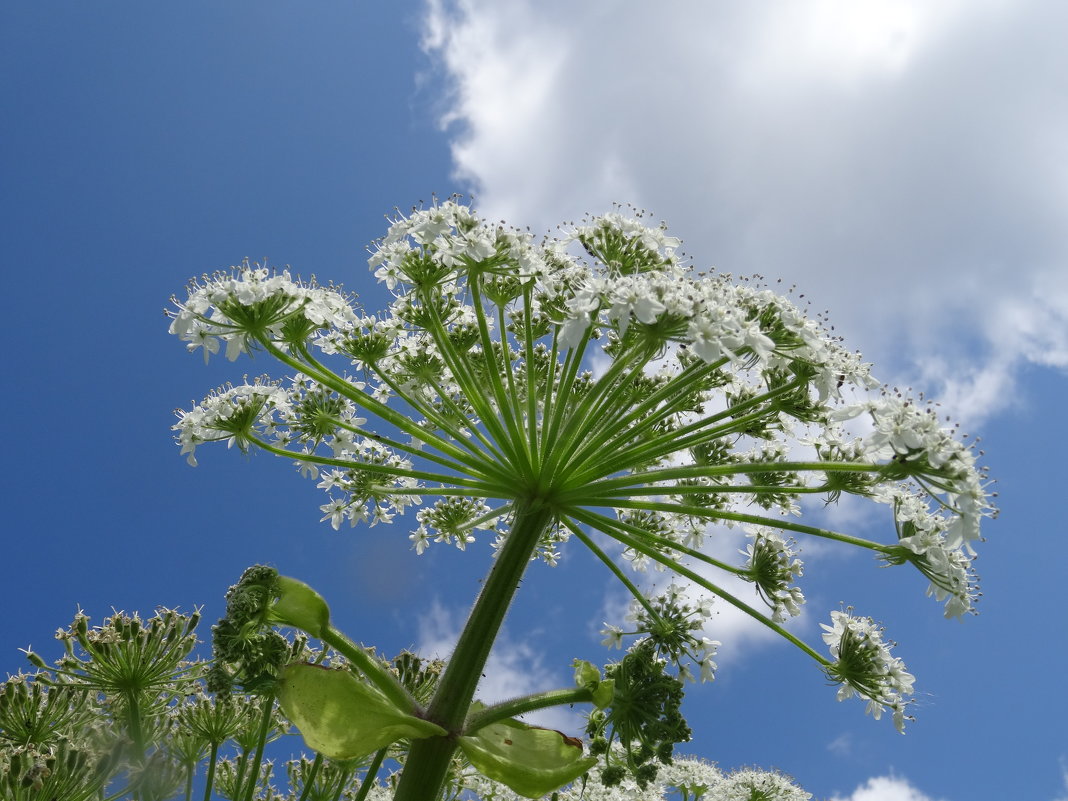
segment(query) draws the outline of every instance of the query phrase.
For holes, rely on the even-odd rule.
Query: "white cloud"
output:
[[[571,676],[557,676],[544,666],[540,654],[524,642],[516,642],[505,629],[495,642],[476,693],[477,698],[487,703],[494,703],[524,695],[569,685]],[[417,653],[427,658],[449,658],[461,631],[462,619],[436,601],[420,619]],[[556,707],[524,715],[522,719],[529,723],[570,733],[579,731],[583,724],[579,714],[569,709]]]
[[[1021,367],[1028,363],[1068,368],[1068,106],[1056,81],[1068,70],[1068,54],[1058,32],[1068,27],[1068,5],[1006,0],[870,0],[809,0],[774,7],[665,1],[654,7],[601,0],[495,3],[490,0],[429,0],[424,45],[441,60],[453,90],[446,115],[457,176],[473,189],[486,216],[543,229],[620,201],[643,205],[667,219],[700,265],[794,281],[874,361],[883,380],[926,381],[927,393],[943,397],[971,424],[1011,403]]]
[[[932,797],[925,794],[913,786],[905,779],[893,776],[882,776],[869,779],[867,783],[856,788],[851,795],[845,797],[834,796],[831,801],[935,801]]]
[[[1062,756],[1059,761],[1062,780],[1064,786],[1065,794],[1066,795],[1060,796],[1053,801],[1068,801],[1068,761]]]

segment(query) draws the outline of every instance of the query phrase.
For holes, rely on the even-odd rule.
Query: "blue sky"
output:
[[[813,610],[797,631],[812,641],[827,611],[845,602],[883,622],[918,681],[918,719],[904,737],[843,702],[804,657],[723,615],[720,677],[686,695],[695,738],[686,750],[722,765],[780,767],[818,797],[858,801],[980,801],[1009,798],[1061,801],[1068,796],[1068,695],[1057,677],[1067,657],[1064,616],[1055,603],[1068,551],[1059,494],[1068,350],[1068,59],[1061,44],[1068,11],[1040,0],[925,3],[827,0],[749,5],[602,2],[296,3],[6,3],[0,10],[0,199],[7,293],[4,416],[6,423],[0,652],[9,673],[23,667],[17,648],[55,649],[50,635],[81,607],[97,620],[112,610],[203,605],[208,621],[220,615],[222,594],[248,564],[266,561],[313,584],[328,598],[341,629],[390,653],[409,646],[446,652],[489,559],[489,547],[411,553],[405,525],[336,531],[318,521],[321,493],[280,460],[204,448],[190,469],[171,440],[172,412],[225,380],[279,370],[266,361],[204,364],[168,335],[162,310],[190,277],[252,258],[345,284],[372,310],[386,301],[367,271],[365,245],[385,231],[384,214],[454,192],[470,193],[485,215],[539,231],[618,201],[645,207],[670,224],[698,265],[796,283],[889,383],[925,390],[982,442],[1003,509],[981,549],[982,614],[961,624],[944,620],[918,577],[831,552],[813,555],[803,584]],[[553,570],[537,564],[525,581],[485,692],[506,694],[566,684],[574,656],[605,662],[597,632],[617,597],[608,577],[575,549]],[[890,520],[855,518],[867,534],[891,537]]]

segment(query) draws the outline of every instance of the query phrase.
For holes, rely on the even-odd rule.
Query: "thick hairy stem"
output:
[[[507,540],[496,557],[426,714],[426,718],[449,730],[450,736],[414,740],[396,792],[395,801],[433,801],[438,798],[456,746],[456,738],[466,720],[476,688],[492,646],[524,572],[541,536],[553,521],[553,512],[547,505],[517,504],[514,523]]]

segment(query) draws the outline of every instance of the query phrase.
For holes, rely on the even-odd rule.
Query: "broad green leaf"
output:
[[[300,629],[313,637],[321,638],[329,625],[329,607],[323,598],[308,585],[298,580],[284,576],[277,576],[277,589],[280,593],[280,597],[269,609],[268,616],[269,622],[291,626]]]
[[[581,741],[553,730],[530,726],[514,719],[508,719],[479,729],[475,734],[459,737],[460,747],[476,769],[486,776],[507,786],[520,795],[530,798],[539,798],[582,775],[597,762],[595,757],[584,757]]]
[[[446,735],[446,731],[440,726],[407,713],[396,706],[382,693],[373,686],[358,680],[351,672],[309,664],[294,664],[284,669],[278,700],[287,717],[297,726],[308,746],[329,758],[341,760],[362,757],[401,739],[416,739]]]

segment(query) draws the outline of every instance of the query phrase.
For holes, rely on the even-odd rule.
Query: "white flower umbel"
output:
[[[886,708],[892,711],[895,725],[899,731],[904,731],[905,711],[913,690],[914,677],[905,670],[904,662],[890,654],[891,645],[883,640],[882,629],[870,618],[853,616],[845,612],[835,611],[831,613],[832,625],[820,624],[824,631],[823,638],[834,660],[825,670],[834,682],[839,683],[838,701],[857,695],[868,702],[867,712],[878,720]]]
[[[970,567],[981,519],[994,514],[974,454],[921,403],[889,393],[868,398],[877,385],[863,360],[787,299],[752,281],[695,273],[678,256],[679,241],[637,214],[609,213],[537,244],[528,233],[485,222],[467,207],[448,200],[398,218],[372,250],[369,266],[395,298],[385,311],[368,315],[350,294],[247,263],[194,283],[172,317],[171,332],[203,354],[265,351],[297,375],[285,382],[266,381],[221,389],[179,418],[178,440],[191,460],[198,445],[218,439],[284,456],[330,494],[321,517],[333,525],[390,521],[426,496],[435,502],[418,514],[411,540],[418,554],[437,541],[468,548],[487,530],[503,576],[485,591],[474,614],[441,685],[455,696],[428,711],[446,728],[465,714],[485,656],[475,640],[491,642],[525,566],[534,557],[555,565],[568,538],[578,539],[626,586],[654,629],[664,614],[626,575],[625,562],[666,569],[744,611],[797,645],[829,671],[836,665],[778,624],[798,611],[804,597],[794,582],[803,573],[789,537],[815,537],[869,550],[886,563],[918,566],[951,617],[971,611],[977,591]],[[843,492],[888,505],[894,517],[884,542],[801,523],[801,498],[812,494],[833,503]],[[707,527],[718,522],[758,532],[738,565],[711,558],[700,549]],[[768,613],[739,600],[709,577],[717,570],[755,583]],[[673,659],[697,660],[704,677],[712,675],[711,649],[688,646],[664,652]],[[893,706],[904,689],[868,688],[874,711]],[[851,437],[844,426],[866,414],[867,434]],[[619,544],[625,559],[598,544],[595,531]],[[595,355],[604,367],[595,377],[588,369]],[[607,642],[618,643],[620,631],[609,629]],[[849,673],[844,686],[862,690]],[[461,689],[452,679],[470,673]]]

